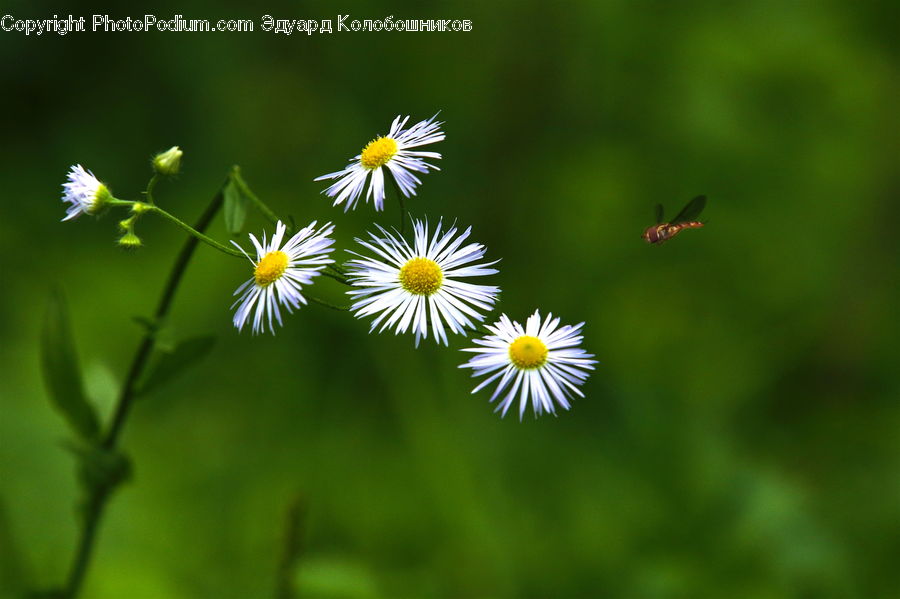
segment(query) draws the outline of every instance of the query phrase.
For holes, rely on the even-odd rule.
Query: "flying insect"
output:
[[[649,227],[643,232],[642,237],[648,244],[659,245],[678,235],[683,230],[703,227],[705,223],[696,220],[705,207],[706,203],[706,195],[701,195],[695,197],[685,205],[683,209],[670,221],[664,221],[663,207],[660,203],[655,206],[656,224]]]

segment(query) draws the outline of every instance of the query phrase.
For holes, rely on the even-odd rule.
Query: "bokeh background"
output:
[[[554,417],[501,420],[459,365],[466,340],[415,349],[411,338],[368,334],[368,323],[313,305],[290,318],[276,336],[239,334],[230,325],[230,292],[250,274],[246,264],[201,247],[178,297],[168,332],[173,338],[215,333],[217,346],[202,364],[136,405],[122,441],[136,474],[112,499],[83,594],[93,598],[272,597],[287,508],[299,496],[307,506],[301,559],[290,575],[301,597],[579,597],[884,598],[900,596],[900,384],[898,380],[898,150],[896,2],[539,2],[331,3],[161,2],[121,9],[4,0],[1,12],[28,19],[60,14],[255,19],[255,33],[24,35],[0,32],[2,131],[0,150],[0,507],[3,589],[47,588],[63,581],[76,537],[74,460],[61,444],[72,435],[48,401],[37,358],[42,316],[54,284],[66,290],[87,388],[106,417],[141,333],[131,317],[150,314],[183,234],[149,217],[137,228],[147,245],[135,254],[114,247],[116,215],[61,224],[60,185],[73,162],[90,167],[119,197],[136,198],[147,182],[151,154],[177,143],[185,150],[182,176],[156,190],[161,204],[192,221],[236,162],[253,188],[282,215],[334,221],[342,249],[374,223],[397,224],[396,203],[377,215],[368,204],[346,215],[322,196],[315,176],[338,169],[399,112],[421,120],[440,110],[448,138],[435,148],[445,156],[408,205],[418,217],[458,219],[501,260],[502,311],[522,320],[537,307],[585,325],[585,345],[601,362],[572,410]],[[471,33],[345,33],[280,36],[258,30],[264,13],[280,18],[469,18]],[[707,227],[650,248],[638,238],[659,201],[672,213],[699,192],[708,194]],[[341,286],[327,279],[315,284],[318,294],[341,302]],[[247,225],[258,232],[265,222],[255,215]],[[210,232],[228,238],[220,218]]]

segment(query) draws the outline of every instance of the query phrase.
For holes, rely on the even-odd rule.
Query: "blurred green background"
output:
[[[302,597],[739,597],[900,597],[900,384],[898,380],[898,98],[896,2],[542,2],[329,3],[159,2],[126,10],[5,0],[0,13],[31,19],[60,14],[254,19],[254,34],[92,33],[32,37],[0,31],[2,98],[0,258],[0,531],[5,589],[57,586],[64,578],[76,539],[74,459],[61,445],[71,434],[47,400],[37,357],[42,316],[55,283],[65,289],[89,392],[106,418],[141,333],[132,316],[149,314],[184,235],[158,219],[145,218],[137,228],[147,247],[131,255],[114,247],[116,215],[61,224],[60,186],[71,163],[84,163],[120,197],[136,198],[147,182],[151,154],[177,143],[185,150],[182,176],[157,188],[157,201],[189,220],[196,219],[234,162],[254,189],[281,214],[335,222],[341,249],[375,223],[397,224],[396,203],[377,215],[368,204],[347,215],[330,205],[313,177],[336,170],[401,112],[418,121],[440,110],[448,139],[434,148],[445,156],[408,205],[418,217],[459,219],[501,262],[502,311],[521,320],[537,307],[585,325],[585,345],[601,362],[572,411],[554,417],[501,420],[459,365],[466,340],[414,350],[411,336],[368,335],[368,323],[313,305],[290,318],[276,336],[238,335],[230,323],[230,293],[250,275],[246,264],[200,247],[169,321],[174,338],[215,333],[218,345],[197,368],[135,406],[122,445],[134,463],[135,477],[111,500],[83,596],[95,598],[267,597],[273,594],[287,508],[298,494],[308,504],[303,555],[292,576]],[[258,29],[265,13],[280,18],[461,18],[475,23],[471,33],[345,33],[281,36]],[[707,226],[658,248],[639,239],[659,201],[672,213],[699,192],[708,194]],[[316,293],[340,301],[340,285],[322,279]],[[210,233],[228,238],[220,218]]]

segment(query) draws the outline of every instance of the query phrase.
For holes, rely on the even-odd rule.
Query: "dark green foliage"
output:
[[[41,360],[45,383],[52,403],[79,436],[87,440],[95,439],[99,430],[97,417],[93,408],[85,396],[81,373],[72,335],[67,306],[61,291],[57,290],[51,296],[45,315],[41,339]]]
[[[231,178],[226,184],[223,191],[224,195],[224,201],[223,212],[226,229],[230,235],[237,235],[242,232],[246,218],[249,200],[242,192],[240,188]]]
[[[182,373],[201,360],[210,352],[215,344],[215,337],[211,335],[206,335],[185,340],[178,343],[169,351],[158,351],[155,359],[147,371],[146,375],[138,385],[136,391],[137,395],[145,395],[154,391]]]

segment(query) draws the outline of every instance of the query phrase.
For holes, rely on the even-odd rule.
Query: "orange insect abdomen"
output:
[[[704,226],[704,223],[697,221],[687,221],[689,222],[684,222],[673,225],[668,225],[665,232],[665,241],[672,238],[685,229],[700,228]]]
[[[675,225],[669,225],[669,229],[671,233],[670,237],[673,236],[682,230],[690,228],[700,228],[704,226],[704,223],[697,221],[691,221],[679,223]]]
[[[646,229],[642,236],[645,241],[650,244],[660,244],[672,238],[685,229],[703,227],[704,223],[697,221],[690,221],[673,225],[666,223],[651,226]]]

